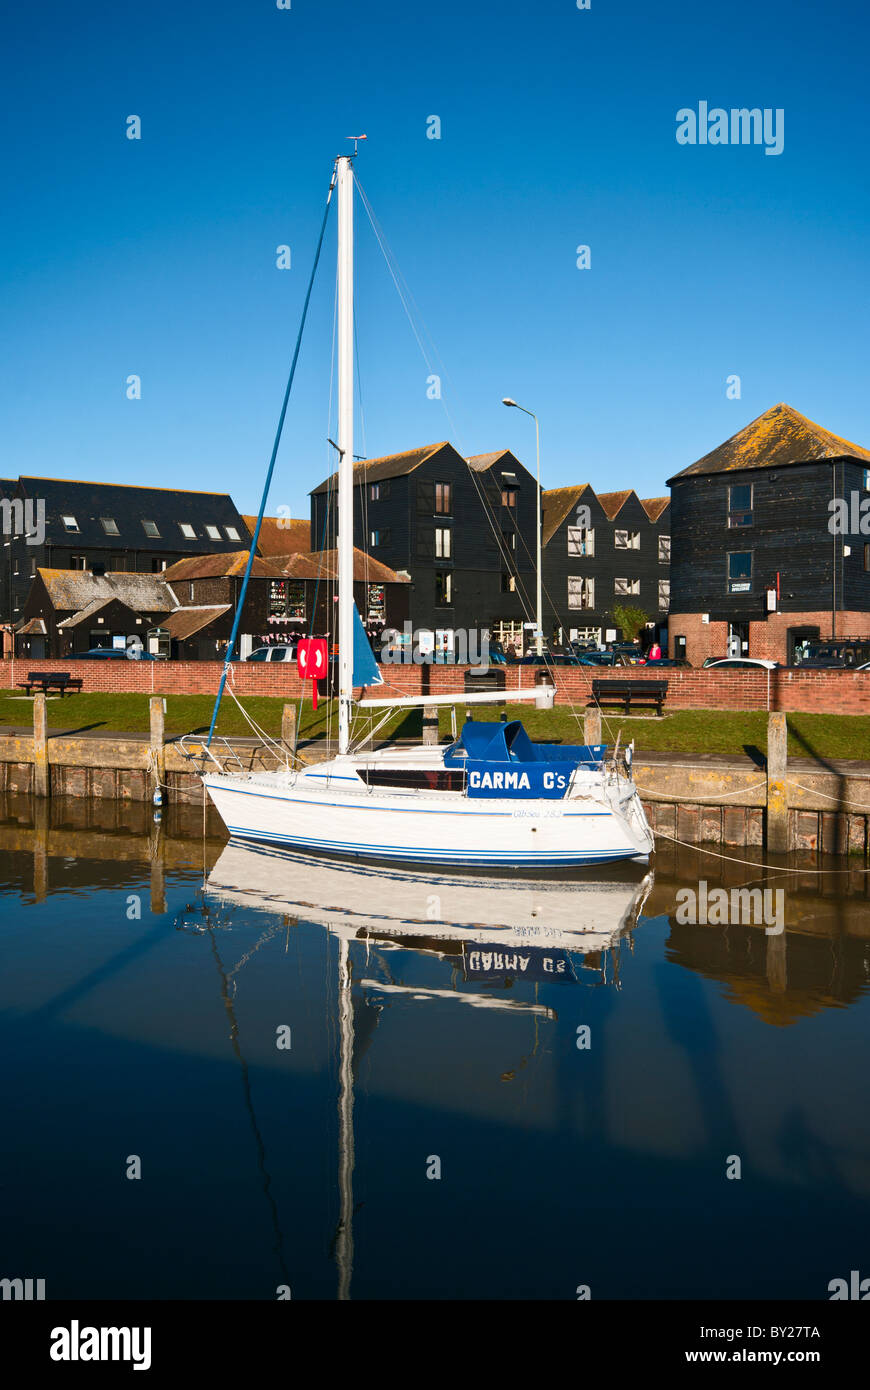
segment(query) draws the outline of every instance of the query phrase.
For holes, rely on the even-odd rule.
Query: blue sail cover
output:
[[[379,669],[369,640],[363,626],[356,604],[354,602],[353,611],[353,670],[352,683],[354,688],[383,684],[383,678]]]
[[[566,793],[574,769],[581,765],[594,769],[600,767],[607,745],[565,745],[533,743],[520,722],[498,723],[469,721],[464,725],[457,742],[444,752],[445,767],[464,767],[467,775],[467,790],[469,797],[493,797],[527,799],[562,799]]]

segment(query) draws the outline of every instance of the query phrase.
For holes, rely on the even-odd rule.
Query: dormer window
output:
[[[194,527],[188,523],[178,523],[183,536],[187,539],[195,539],[196,535]]]
[[[105,534],[115,536],[119,536],[119,529],[114,519],[110,517],[101,517],[100,521]]]
[[[65,529],[68,532],[77,533],[80,529],[76,517],[72,515],[62,515],[61,519]]]

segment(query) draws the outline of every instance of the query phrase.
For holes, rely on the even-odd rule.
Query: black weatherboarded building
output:
[[[658,628],[666,624],[669,604],[670,506],[668,497],[640,499],[633,490],[597,494],[589,484],[546,490],[543,495],[543,525],[544,631],[563,641],[575,635],[599,641],[607,630],[617,627],[613,609],[620,605],[641,609]]]
[[[393,570],[410,575],[410,622],[414,630],[432,630],[441,646],[451,648],[450,632],[495,631],[505,637],[517,633],[534,614],[534,547],[536,507],[536,480],[509,450],[464,458],[446,441],[403,453],[354,464],[354,533],[358,544]],[[315,488],[311,495],[312,538],[327,549],[336,546],[336,474]]]
[[[159,574],[178,559],[210,552],[236,551],[250,543],[248,531],[230,496],[224,494],[21,476],[0,484],[3,531],[0,567],[0,620],[5,628],[20,621],[29,589],[38,569],[89,571],[97,576],[109,573]],[[22,532],[25,519],[35,523],[42,514],[44,521],[30,541]]]
[[[870,636],[870,451],[821,427],[781,402],[670,480],[674,534],[670,634],[672,651],[684,651],[695,666],[708,657],[746,655],[790,663],[803,642],[817,638]],[[841,516],[845,510],[845,529],[835,526],[834,501]]]

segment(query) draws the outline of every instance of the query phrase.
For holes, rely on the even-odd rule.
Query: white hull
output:
[[[438,767],[442,750],[433,749],[431,761],[422,749],[413,754],[369,754],[367,758],[341,757],[298,774],[283,772],[235,776],[223,773],[205,774],[202,779],[231,837],[292,848],[372,860],[526,870],[586,866],[627,859],[646,860],[654,843],[636,792],[629,781],[600,773],[576,774],[569,794],[562,799],[470,798],[460,791],[410,790],[365,786],[356,772],[363,763],[370,769]]]

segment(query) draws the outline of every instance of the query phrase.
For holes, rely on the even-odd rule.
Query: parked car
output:
[[[723,668],[732,669],[762,669],[771,670],[779,668],[779,662],[766,659],[743,657],[734,657],[704,662],[705,667],[719,669]]]
[[[870,641],[844,639],[846,640],[830,640],[826,642],[811,642],[806,645],[805,652],[794,664],[802,668],[816,669],[835,668],[859,669],[870,661]]]
[[[693,669],[691,663],[684,658],[671,658],[664,657],[660,658],[646,658],[644,665],[653,670],[661,667],[685,669]]]
[[[253,650],[245,660],[249,662],[295,662],[297,645],[295,642],[286,644],[260,647]]]
[[[629,666],[634,664],[629,657],[620,652],[610,651],[593,651],[577,657],[577,664],[583,666],[599,667],[610,666]]]
[[[153,654],[146,651],[142,648],[132,648],[94,648],[82,653],[70,654],[76,659],[127,660],[137,660],[154,661],[160,659]]]

